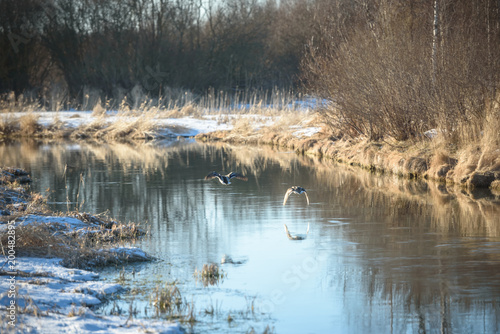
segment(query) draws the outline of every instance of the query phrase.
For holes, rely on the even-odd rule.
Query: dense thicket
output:
[[[202,92],[212,87],[216,90],[289,88],[296,83],[300,61],[306,43],[312,33],[312,19],[308,3],[300,1],[211,0],[0,0],[0,92],[13,91],[17,94],[28,91],[44,96],[67,91],[72,99],[91,89],[106,97],[117,97],[137,86],[150,96],[158,96],[168,87]]]
[[[381,0],[373,1],[346,1],[338,0],[331,2],[328,15],[330,19],[321,22],[321,39],[311,43],[303,63],[304,80],[310,89],[328,100],[330,106],[321,111],[336,132],[375,139],[388,136],[401,140],[422,136],[423,132],[436,127],[441,133],[450,138],[459,136],[462,142],[488,137],[500,145],[500,93],[500,0],[448,0],[402,1]]]

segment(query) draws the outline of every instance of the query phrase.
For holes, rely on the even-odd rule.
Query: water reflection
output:
[[[227,314],[238,307],[235,299],[255,298],[255,308],[271,317],[258,317],[264,328],[270,321],[279,333],[306,332],[432,332],[436,331],[469,332],[498,332],[500,320],[500,199],[487,192],[469,193],[422,181],[407,181],[387,175],[375,175],[316,157],[298,156],[292,152],[278,152],[269,147],[230,146],[176,141],[159,145],[147,143],[136,144],[44,143],[24,142],[0,145],[0,156],[5,164],[30,170],[38,190],[51,189],[49,200],[59,210],[76,208],[96,213],[110,210],[110,214],[120,220],[147,223],[152,236],[139,245],[165,261],[141,266],[142,277],[159,275],[164,279],[179,279],[188,295],[192,294],[199,305],[221,302],[224,316],[209,330],[227,330]],[[248,259],[243,265],[223,267],[229,276],[218,286],[205,288],[195,283],[191,274],[206,263],[219,262],[223,254]],[[212,170],[229,172],[237,171],[249,177],[248,182],[235,182],[228,186],[202,180]],[[303,185],[307,190],[312,204],[307,206],[302,196],[290,196],[285,208],[282,203],[285,190],[292,185]],[[311,225],[306,240],[290,241],[283,232],[283,223],[292,231],[303,233]],[[230,330],[246,332],[250,321],[242,316],[237,327]]]

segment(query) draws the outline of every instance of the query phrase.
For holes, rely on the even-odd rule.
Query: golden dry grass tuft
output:
[[[152,112],[147,112],[136,118],[131,120],[126,117],[121,117],[116,121],[112,123],[108,126],[104,132],[104,137],[107,139],[118,139],[123,138],[138,139],[142,139],[153,138],[158,128],[155,119],[156,113]]]
[[[113,264],[116,265],[129,262],[149,260],[149,258],[141,257],[136,257],[125,252],[111,251],[110,248],[115,247],[120,240],[129,240],[144,234],[138,231],[119,226],[117,229],[109,230],[102,227],[98,229],[90,230],[83,230],[72,232],[65,232],[65,228],[57,224],[37,223],[33,223],[28,225],[16,227],[16,253],[21,256],[40,257],[54,257],[61,258],[64,266],[75,268],[92,268],[106,266]],[[1,246],[6,248],[8,235],[5,234],[0,237]]]
[[[186,302],[177,286],[175,283],[166,283],[163,287],[157,286],[151,295],[150,300],[156,311],[157,315],[165,316],[169,320],[176,320],[187,323],[192,323],[196,322],[194,305]]]
[[[162,313],[174,314],[181,311],[182,309],[183,300],[180,292],[178,288],[175,284],[167,284],[162,288],[157,286],[154,292],[153,297],[153,304],[158,311]]]
[[[448,172],[456,166],[457,160],[451,157],[445,150],[441,149],[436,149],[430,159],[429,164],[429,168],[426,173],[425,173],[427,177],[441,181],[445,181]]]
[[[500,197],[500,180],[494,180],[491,185],[491,189],[493,194]]]
[[[204,286],[213,285],[218,284],[220,280],[223,280],[225,276],[224,272],[215,262],[210,264],[204,264],[201,270],[195,269],[193,276],[197,279],[201,280]]]
[[[196,117],[200,117],[201,115],[201,111],[199,107],[195,104],[191,102],[188,103],[181,107],[174,106],[169,109],[165,110],[161,112],[160,116],[164,118],[174,118],[191,117],[189,116]]]
[[[27,113],[19,118],[19,125],[21,134],[25,136],[32,136],[39,132],[42,128],[40,124],[39,123],[39,117],[36,115],[32,113]]]
[[[243,136],[251,134],[255,132],[255,131],[252,120],[252,119],[249,118],[239,117],[232,120],[232,125],[233,127],[232,132]]]
[[[16,253],[21,256],[48,257],[54,257],[65,256],[68,252],[68,248],[67,241],[60,237],[55,235],[55,231],[44,224],[31,224],[26,226],[20,226],[16,227]],[[7,234],[0,236],[0,242],[4,248],[7,244]]]
[[[103,106],[102,108],[102,106],[100,98],[92,110],[92,116],[97,117],[105,116],[106,110]]]

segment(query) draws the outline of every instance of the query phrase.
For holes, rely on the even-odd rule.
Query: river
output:
[[[487,190],[470,193],[423,181],[405,180],[389,175],[375,175],[354,167],[337,164],[329,160],[277,151],[269,147],[237,146],[198,143],[190,140],[132,144],[12,142],[0,144],[1,164],[27,169],[34,180],[33,190],[48,195],[49,205],[56,210],[78,210],[93,213],[105,212],[120,221],[141,223],[150,234],[134,244],[157,258],[154,262],[98,270],[104,279],[122,282],[130,290],[95,312],[132,315],[137,318],[157,317],[151,299],[152,291],[157,287],[175,283],[187,303],[192,307],[197,322],[183,325],[190,332],[232,333],[263,332],[267,328],[279,333],[409,333],[417,332],[490,333],[500,332],[500,200]],[[193,274],[205,264],[220,262],[226,254],[238,263],[220,265],[225,277],[214,285],[203,285]],[[233,179],[228,186],[204,178],[210,171],[243,173],[249,181]],[[304,195],[291,195],[285,206],[282,201],[287,188],[294,185],[305,187],[310,200],[309,206]],[[294,233],[307,235],[304,240],[291,240],[285,235],[284,224]]]

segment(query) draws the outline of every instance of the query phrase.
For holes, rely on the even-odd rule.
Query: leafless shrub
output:
[[[307,56],[303,63],[303,78],[309,88],[330,101],[329,106],[320,112],[332,129],[340,129],[344,136],[376,139],[392,137],[397,140],[420,139],[424,130],[435,128],[450,142],[459,145],[480,141],[488,127],[486,117],[494,103],[498,87],[500,48],[492,40],[500,35],[499,25],[491,25],[494,15],[488,10],[499,5],[489,1],[485,6],[473,6],[470,2],[462,1],[447,4],[438,13],[439,20],[433,19],[433,6],[388,3],[380,1],[376,7],[360,10],[353,20],[353,29],[347,34],[334,24],[323,23],[323,40],[310,42]],[[488,130],[488,136],[494,137],[493,142],[498,141],[499,134]],[[434,23],[439,28],[438,35],[431,34]],[[343,20],[342,12],[337,19]],[[434,45],[436,52],[431,52]]]

